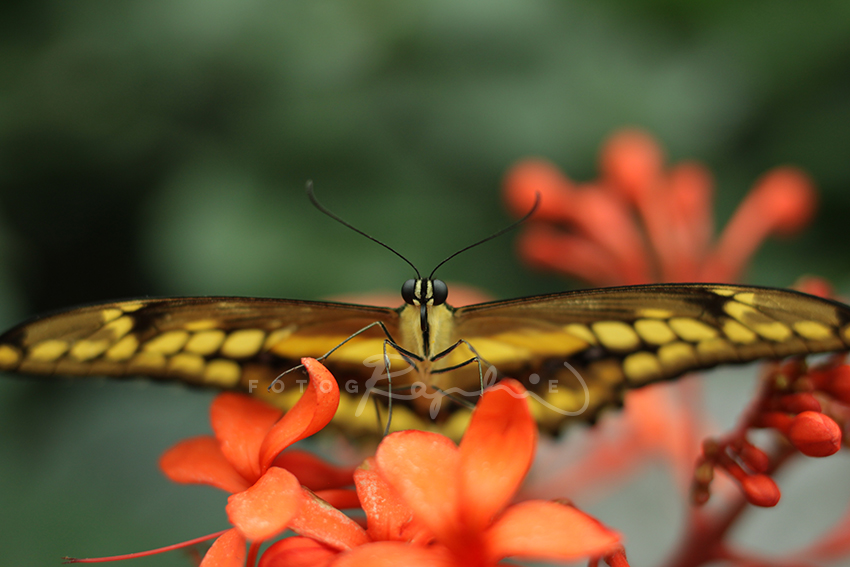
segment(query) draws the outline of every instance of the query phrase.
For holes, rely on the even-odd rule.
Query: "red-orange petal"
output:
[[[427,542],[432,538],[420,523],[416,521],[411,510],[404,502],[397,493],[383,478],[377,471],[374,458],[370,457],[354,473],[355,482],[360,501],[367,518],[367,532],[373,541],[381,541],[394,540],[410,542]]]
[[[442,542],[454,542],[459,535],[460,522],[458,505],[459,499],[459,476],[460,452],[450,439],[435,433],[411,430],[394,433],[386,437],[379,446],[375,457],[379,473],[398,494],[419,520]]]
[[[242,394],[227,392],[216,397],[211,406],[211,423],[224,455],[239,473],[253,483],[259,478],[261,473],[259,456],[261,444],[268,431],[281,416],[281,411],[255,398]]]
[[[243,567],[246,559],[246,542],[244,537],[235,529],[231,529],[220,536],[206,553],[199,567]]]
[[[568,561],[588,556],[600,556],[612,552],[620,543],[620,535],[605,527],[597,520],[573,507],[548,501],[532,500],[510,506],[486,533],[489,554],[494,561],[507,557],[520,557]]]
[[[845,404],[850,404],[850,366],[844,364],[831,370],[828,376],[829,380],[826,385],[826,390],[839,400]]]
[[[294,536],[283,539],[270,546],[263,554],[257,567],[323,567],[327,565],[340,553],[310,538]]]
[[[534,204],[538,194],[540,195],[540,202],[533,216],[534,220],[560,220],[564,218],[565,211],[569,211],[573,206],[573,185],[554,164],[542,159],[527,159],[514,165],[505,176],[504,185],[504,197],[510,210],[517,216],[522,216],[528,213]]]
[[[777,168],[764,175],[740,205],[724,229],[716,249],[709,258],[703,270],[703,281],[730,281],[736,279],[749,259],[766,237],[772,233],[789,234],[800,229],[812,219],[816,205],[816,192],[812,183],[801,171],[791,168]]]
[[[775,230],[782,234],[793,234],[806,226],[814,216],[817,205],[817,192],[810,177],[801,170],[793,167],[778,167],[769,171],[759,180],[752,192],[764,194],[760,199],[766,209],[763,213],[773,219]]]
[[[291,521],[288,527],[300,535],[312,538],[334,549],[344,550],[368,543],[370,539],[365,530],[356,522],[329,504],[305,489],[303,501],[297,514]]]
[[[352,489],[328,489],[324,490],[315,491],[315,495],[337,509],[357,509],[361,508],[360,502],[356,491]]]
[[[714,230],[711,175],[703,165],[693,162],[684,162],[670,169],[667,182],[670,188],[662,198],[668,200],[666,208],[669,213],[660,218],[655,214],[651,214],[653,221],[664,223],[665,227],[651,227],[647,221],[647,230],[656,249],[664,281],[694,281],[699,275],[699,267],[704,260],[714,234]],[[669,242],[658,242],[658,237],[663,234],[667,235]],[[645,216],[650,212],[643,208]]]
[[[182,441],[165,452],[159,460],[159,465],[163,472],[174,482],[211,485],[231,493],[240,492],[248,488],[250,484],[231,464],[223,455],[217,440],[209,436],[201,436]]]
[[[302,362],[308,371],[310,381],[301,398],[267,434],[260,449],[260,458],[261,470],[268,468],[278,455],[288,446],[317,432],[329,423],[337,410],[339,402],[339,390],[335,378],[321,363],[311,358],[303,358]]]
[[[248,540],[257,541],[269,539],[285,530],[301,508],[304,500],[303,491],[295,476],[282,468],[272,467],[249,489],[229,497],[226,509],[230,521]]]
[[[528,406],[526,389],[514,379],[505,379],[485,392],[472,414],[471,421],[460,444],[460,501],[462,521],[474,531],[482,530],[511,500],[521,484],[531,465],[536,450],[537,428]]]
[[[625,129],[616,133],[605,142],[601,152],[600,169],[605,180],[616,190],[634,202],[638,202],[660,180],[663,164],[663,154],[661,148],[652,136],[640,130]]]
[[[400,566],[409,567],[454,567],[458,565],[444,548],[432,546],[425,547],[397,542],[377,542],[362,546],[340,555],[330,564],[334,567],[396,567]]]
[[[307,451],[293,449],[281,453],[275,460],[273,466],[284,468],[294,474],[302,485],[314,491],[345,487],[353,484],[353,476],[354,468],[336,466],[325,461],[316,455]]]
[[[626,201],[619,196],[598,187],[589,186],[576,193],[574,208],[571,212],[574,224],[593,241],[598,243],[616,259],[616,266],[626,284],[638,284],[645,283],[651,279],[651,265],[643,236]]]
[[[566,234],[554,228],[543,225],[534,225],[528,227],[519,238],[518,243],[519,254],[526,263],[535,268],[554,271],[583,280],[595,286],[608,286],[625,284],[619,265],[611,252],[607,250],[600,244],[584,236]]]

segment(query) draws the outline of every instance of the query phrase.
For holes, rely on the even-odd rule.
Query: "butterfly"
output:
[[[374,417],[363,417],[370,402],[393,408],[393,428],[428,428],[437,423],[444,432],[459,434],[469,413],[457,409],[473,405],[483,388],[505,375],[521,380],[528,389],[534,414],[543,428],[554,431],[570,418],[591,419],[604,407],[621,404],[624,391],[718,365],[850,349],[850,306],[789,290],[722,284],[659,284],[573,291],[452,308],[448,303],[448,286],[432,275],[418,276],[402,285],[403,305],[397,309],[332,302],[230,297],[149,298],[90,305],[34,318],[0,335],[0,370],[29,374],[126,377],[140,376],[250,392],[285,408],[297,402],[307,378],[294,371],[302,357],[320,358],[339,381],[342,397],[337,418],[349,433],[375,432]],[[320,206],[307,189],[320,210],[368,237]]]

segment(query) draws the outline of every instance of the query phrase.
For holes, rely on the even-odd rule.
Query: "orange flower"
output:
[[[167,476],[176,482],[212,485],[232,493],[228,500],[227,515],[236,529],[228,531],[215,542],[205,558],[205,563],[217,565],[244,565],[245,541],[260,542],[270,538],[290,527],[294,529],[319,518],[343,514],[323,502],[323,497],[343,507],[357,506],[353,492],[333,489],[352,484],[352,472],[333,467],[306,453],[295,451],[280,455],[284,449],[322,429],[333,417],[339,402],[339,392],[336,380],[321,364],[306,357],[303,362],[310,376],[309,385],[296,405],[284,415],[278,410],[248,396],[232,393],[220,394],[211,406],[211,421],[215,435],[197,437],[178,443],[161,457],[160,466]],[[317,490],[316,494],[302,488],[302,484]],[[361,529],[361,541],[367,541]]]
[[[763,240],[771,234],[791,234],[802,228],[814,214],[816,196],[812,183],[804,173],[790,166],[773,169],[761,178],[735,213],[718,239],[712,243],[714,228],[711,210],[712,184],[710,173],[701,163],[685,162],[664,171],[662,149],[652,137],[642,131],[624,130],[611,137],[600,152],[601,179],[579,186],[561,174],[555,166],[543,160],[525,160],[512,168],[505,179],[505,197],[511,210],[518,215],[528,211],[537,193],[541,194],[540,206],[519,240],[520,255],[531,265],[581,279],[598,286],[669,282],[728,282],[738,279],[747,262]]]
[[[374,458],[367,459],[355,473],[355,483],[367,520],[367,533],[371,542],[337,555],[327,547],[324,533],[313,535],[320,543],[302,540],[278,542],[264,554],[260,567],[308,564],[342,566],[369,565],[492,565],[509,556],[546,560],[571,560],[582,557],[610,555],[620,551],[619,536],[572,506],[550,501],[535,500],[509,505],[532,463],[538,431],[525,400],[525,389],[516,381],[504,380],[485,392],[474,413],[459,448],[448,438],[435,433],[416,431],[395,432],[382,441]],[[326,526],[326,532],[333,533],[337,526]]]

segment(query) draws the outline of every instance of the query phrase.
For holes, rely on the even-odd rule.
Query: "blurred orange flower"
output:
[[[511,211],[519,216],[528,212],[538,192],[542,196],[539,208],[524,230],[519,242],[520,254],[530,265],[580,279],[596,286],[626,285],[663,282],[730,282],[738,279],[747,262],[764,239],[771,234],[792,234],[806,225],[813,216],[816,205],[816,194],[812,183],[802,171],[791,167],[774,168],[758,180],[718,238],[714,238],[711,175],[702,164],[684,161],[665,170],[662,149],[652,137],[642,131],[624,130],[612,136],[603,146],[600,159],[601,178],[591,183],[575,184],[548,161],[537,159],[524,160],[509,170],[505,182],[505,198]]]
[[[417,430],[392,433],[381,442],[374,458],[367,459],[354,474],[357,491],[367,518],[367,533],[371,542],[337,555],[325,540],[337,531],[337,525],[324,525],[325,533],[314,532],[313,539],[291,538],[276,543],[264,554],[259,566],[308,565],[358,566],[363,565],[454,565],[466,567],[492,565],[507,557],[521,557],[539,560],[572,560],[582,557],[617,556],[620,565],[626,565],[618,535],[570,505],[552,501],[532,500],[509,505],[532,463],[538,431],[525,399],[525,390],[518,382],[508,379],[484,392],[459,447],[442,435]]]
[[[280,455],[288,446],[317,432],[330,422],[339,404],[339,391],[335,378],[317,361],[305,357],[302,361],[311,379],[298,403],[286,414],[260,401],[242,394],[224,393],[215,398],[211,408],[211,421],[215,436],[200,436],[178,443],[160,458],[160,467],[171,480],[182,483],[208,484],[232,493],[228,500],[227,515],[235,527],[216,540],[205,559],[205,564],[244,565],[245,541],[260,542],[281,533],[287,528],[309,523],[317,517],[342,513],[316,504],[317,497],[301,485],[315,488],[318,495],[346,507],[357,506],[354,493],[332,489],[352,484],[352,472],[331,466],[303,452]]]

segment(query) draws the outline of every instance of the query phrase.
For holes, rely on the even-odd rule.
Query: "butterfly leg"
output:
[[[380,433],[383,429],[380,406],[377,397],[373,397],[373,403],[376,415],[377,420],[378,432]]]
[[[400,347],[395,341],[382,321],[376,321],[367,325],[355,332],[347,338],[342,341],[326,353],[315,360],[321,361],[329,357],[334,352],[351,340],[368,330],[378,326],[381,328],[387,338],[384,342],[388,342],[407,360],[405,355],[414,357],[421,361],[420,357]],[[267,389],[269,392],[282,377],[291,372],[304,367],[303,363],[288,369],[280,374],[272,381]]]
[[[431,384],[431,387],[444,395],[444,396],[469,409],[474,409],[475,404],[465,399],[448,392],[437,386]]]
[[[495,367],[481,356],[469,342],[463,339],[459,339],[456,343],[439,353],[435,355],[430,359],[432,362],[441,359],[449,354],[462,344],[466,346],[475,356],[459,364],[444,368],[432,371],[432,374],[438,374],[448,372],[465,366],[475,361],[478,366],[480,392],[478,396],[482,395],[485,388],[483,376],[482,362],[486,364],[491,368]]]
[[[391,341],[388,339],[383,341],[383,355],[385,371],[388,383],[388,417],[386,427],[383,434],[385,437],[389,434],[392,418],[392,402],[393,398],[391,373],[389,357],[387,351],[387,344]]]

